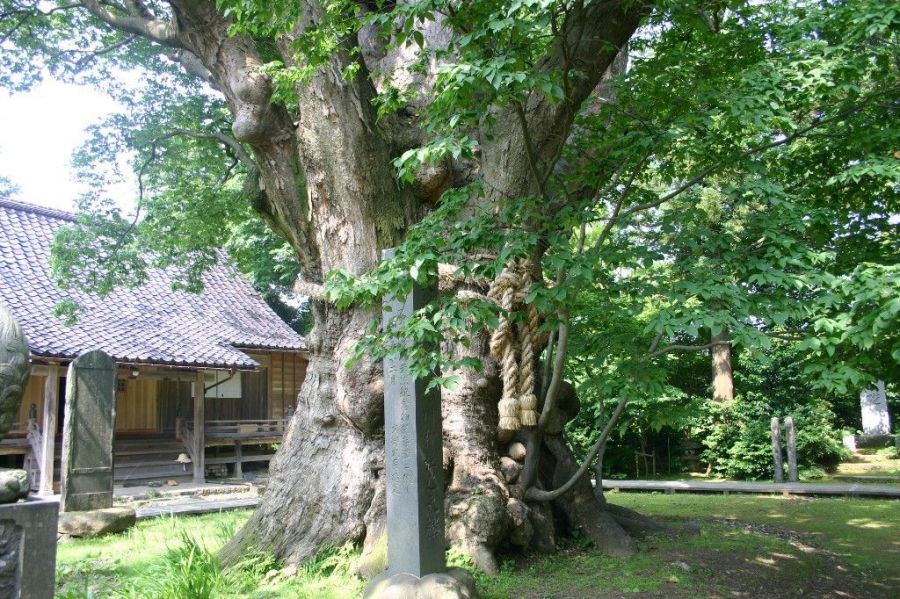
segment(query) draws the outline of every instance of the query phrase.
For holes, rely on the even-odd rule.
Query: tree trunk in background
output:
[[[731,355],[731,346],[728,342],[728,331],[724,330],[718,334],[711,337],[711,341],[713,345],[711,349],[713,400],[720,402],[731,402],[734,398],[734,388]]]

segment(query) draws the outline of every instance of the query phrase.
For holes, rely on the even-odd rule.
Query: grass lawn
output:
[[[611,493],[611,502],[657,516],[696,519],[701,525],[700,535],[658,536],[641,541],[637,556],[611,559],[576,541],[552,556],[519,557],[504,562],[500,576],[476,575],[484,599],[606,598],[619,597],[896,597],[900,588],[900,502],[853,499],[792,499],[777,497]],[[249,515],[247,510],[220,514],[142,521],[129,532],[96,540],[63,542],[58,551],[58,597],[85,599],[89,597],[195,598],[208,597],[282,597],[342,599],[359,596],[364,583],[352,574],[356,553],[348,547],[324,553],[289,577],[278,575],[278,564],[264,555],[248,555],[241,568],[223,572],[215,565],[214,553]],[[450,563],[466,566],[465,560],[451,554]]]
[[[613,493],[608,496],[611,502],[649,515],[672,516],[701,519],[732,519],[770,525],[800,533],[808,543],[830,551],[850,563],[865,577],[890,581],[896,589],[900,589],[900,501],[840,498],[806,498],[769,496],[636,493]]]
[[[57,558],[57,598],[88,599],[112,597],[151,599],[199,599],[207,597],[246,597],[263,598],[286,597],[325,597],[337,599],[349,599],[359,597],[364,583],[350,574],[353,560],[339,551],[326,553],[289,580],[275,575],[280,566],[267,556],[250,554],[238,570],[221,572],[214,562],[214,554],[249,516],[251,510],[237,510],[216,514],[182,517],[162,517],[142,521],[125,533],[89,540],[75,540],[59,544]]]
[[[889,476],[900,477],[900,459],[895,448],[876,450],[860,450],[849,460],[845,461],[838,465],[836,474],[846,476]]]

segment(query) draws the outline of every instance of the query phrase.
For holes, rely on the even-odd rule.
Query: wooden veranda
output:
[[[242,478],[245,464],[267,463],[274,454],[274,446],[280,443],[295,406],[296,396],[305,374],[305,360],[302,355],[273,352],[253,355],[261,366],[255,371],[174,370],[147,366],[120,366],[118,378],[116,428],[114,443],[114,481],[118,484],[135,484],[152,480],[190,480],[196,483],[205,482],[209,467],[227,467],[232,478]],[[15,456],[31,474],[33,484],[41,495],[52,495],[59,480],[63,414],[65,410],[65,365],[61,363],[34,364],[18,421],[0,444],[0,456]],[[203,389],[202,401],[197,400],[197,388]]]

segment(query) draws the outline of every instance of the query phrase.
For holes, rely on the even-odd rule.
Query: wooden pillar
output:
[[[790,482],[799,482],[797,459],[796,438],[796,433],[794,423],[792,417],[786,417],[785,422],[787,452],[789,479]]]
[[[205,483],[205,377],[203,371],[198,370],[196,375],[194,399],[193,414],[194,427],[193,434],[193,446],[194,450],[193,463],[193,481],[196,485]]]
[[[777,483],[783,483],[783,464],[781,446],[781,440],[780,421],[776,416],[771,419],[771,429],[772,445],[774,472],[774,481]]]
[[[59,384],[59,366],[51,363],[48,367],[44,387],[42,430],[42,461],[40,468],[39,495],[46,496],[55,494],[53,488],[55,465],[55,441],[57,429],[57,421],[59,402],[58,392]]]
[[[234,474],[234,478],[239,479],[243,479],[242,468],[242,441],[235,441],[235,459]]]

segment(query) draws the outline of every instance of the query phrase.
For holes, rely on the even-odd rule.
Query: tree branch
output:
[[[145,37],[163,45],[182,49],[183,45],[178,38],[178,23],[173,19],[163,20],[150,16],[148,11],[136,10],[137,14],[116,14],[108,10],[97,0],[84,0],[82,4],[94,16],[111,26],[125,32]]]
[[[177,136],[180,136],[199,139],[209,139],[217,141],[232,151],[237,159],[241,161],[246,167],[258,170],[258,166],[255,161],[245,149],[239,141],[233,137],[217,131],[206,132],[177,129],[155,139],[154,143]]]
[[[555,500],[570,490],[587,471],[591,464],[605,444],[613,428],[618,421],[627,403],[627,397],[623,396],[619,401],[614,411],[600,435],[590,450],[579,468],[567,482],[557,489],[552,491],[547,491],[531,487],[526,491],[525,498],[529,500],[545,502]]]
[[[214,89],[218,91],[222,91],[221,86],[210,71],[194,53],[186,49],[164,49],[163,54],[171,60],[180,64],[185,70],[189,74],[197,77]]]
[[[645,355],[645,359],[677,351],[682,351],[686,352],[691,351],[699,351],[711,349],[713,347],[721,345],[732,345],[730,341],[719,341],[701,345],[672,344],[660,349],[650,352]]]
[[[133,41],[138,37],[136,34],[132,34],[117,42],[96,50],[72,50],[67,52],[86,54],[75,63],[75,69],[80,70],[92,60],[100,56],[107,54],[127,45]]]
[[[900,89],[900,85],[877,92],[871,94],[858,103],[830,117],[813,119],[810,125],[801,128],[779,139],[754,146],[733,156],[722,159],[703,169],[670,192],[653,201],[634,206],[623,212],[615,212],[608,218],[604,231],[608,230],[614,221],[623,220],[636,213],[662,205],[703,181],[721,168],[739,158],[753,155],[771,149],[789,144],[796,140],[804,137],[825,125],[845,117],[861,109],[875,99],[882,96],[896,94]]]

